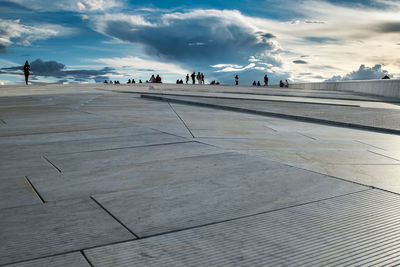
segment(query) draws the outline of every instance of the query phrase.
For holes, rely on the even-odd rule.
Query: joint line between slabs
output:
[[[377,155],[391,159],[396,161],[400,161],[400,160],[397,159],[392,157],[381,154],[380,153],[369,150],[366,150],[369,152]]]
[[[181,121],[187,129],[192,136],[194,139],[195,137],[189,128],[184,121],[175,110],[172,106],[168,100],[168,105],[169,105],[176,115]]]
[[[45,160],[49,163],[60,173],[62,173],[61,169],[60,169],[47,158],[48,157],[42,156]]]
[[[43,204],[46,203],[46,202],[35,187],[31,182],[27,176],[24,176],[25,179],[29,185],[32,189],[42,202]]]
[[[132,234],[136,239],[140,239],[141,238],[137,235],[122,222],[115,216],[109,211],[99,202],[92,196],[90,196],[90,200],[91,199],[98,205],[106,212],[115,220],[122,226]]]
[[[95,267],[94,266],[90,260],[89,260],[87,256],[82,249],[80,252],[84,258],[91,267]]]

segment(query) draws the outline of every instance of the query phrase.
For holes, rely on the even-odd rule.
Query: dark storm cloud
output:
[[[379,29],[381,32],[388,33],[400,33],[400,22],[394,22],[392,23],[385,23],[381,25],[380,25]]]
[[[275,44],[270,40],[276,38],[273,34],[266,32],[256,32],[241,19],[234,19],[235,16],[242,18],[239,12],[225,11],[218,12],[214,11],[193,11],[193,12],[163,15],[150,13],[139,22],[141,23],[136,23],[132,17],[102,17],[98,18],[99,30],[104,33],[117,39],[143,45],[147,54],[151,56],[182,63],[191,66],[207,66],[215,64],[230,63],[244,65],[251,56],[263,53],[275,49]]]
[[[0,54],[6,54],[6,50],[7,46],[5,44],[1,44],[0,42]]]
[[[303,60],[294,60],[293,63],[296,64],[308,64],[308,62]]]
[[[57,78],[64,81],[68,78],[72,78],[76,81],[87,81],[93,79],[98,80],[102,80],[107,79],[109,74],[114,74],[116,73],[114,69],[106,67],[102,69],[98,70],[66,70],[64,64],[53,61],[42,61],[40,58],[30,63],[31,69],[31,73],[32,77],[52,77]],[[0,74],[22,74],[23,66],[12,66],[14,67],[2,68],[0,70]]]
[[[307,36],[309,37],[304,37],[305,40],[310,42],[319,43],[328,43],[337,42],[340,40],[333,38],[327,37],[323,37]]]
[[[325,81],[331,81],[352,80],[363,80],[380,79],[386,75],[390,77],[393,77],[393,75],[389,75],[388,71],[382,69],[382,65],[378,64],[372,67],[366,67],[363,63],[359,68],[358,70],[349,73],[343,76],[339,75],[335,76]]]

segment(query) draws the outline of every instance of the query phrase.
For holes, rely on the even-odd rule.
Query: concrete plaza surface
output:
[[[89,84],[85,85],[48,84],[24,86],[0,86],[0,266],[370,266],[394,266],[400,264],[400,105],[396,99],[342,91],[270,88],[260,87],[156,84],[118,85]]]

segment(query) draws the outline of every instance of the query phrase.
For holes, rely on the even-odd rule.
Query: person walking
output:
[[[264,82],[265,86],[268,86],[268,82],[269,80],[267,74],[265,74],[264,78]]]
[[[28,85],[28,81],[30,73],[30,66],[28,61],[26,61],[24,66],[23,69],[23,73],[24,71],[26,85]]]
[[[187,74],[186,77],[186,84],[188,84],[189,80],[189,74]]]
[[[196,77],[198,81],[198,84],[201,84],[201,76],[200,72],[198,72],[197,77]]]
[[[238,75],[236,75],[235,78],[235,85],[238,85],[239,79]]]

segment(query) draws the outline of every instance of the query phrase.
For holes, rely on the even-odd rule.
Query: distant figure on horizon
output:
[[[155,77],[155,82],[158,83],[162,83],[162,81],[161,77],[157,74],[156,79]]]
[[[257,86],[261,86],[260,81],[258,81],[257,84]]]
[[[132,84],[135,84],[136,83],[134,79],[132,79]]]
[[[238,85],[239,79],[238,75],[236,75],[235,78],[235,85]]]
[[[284,84],[282,80],[281,79],[279,85],[282,89],[284,86]]]
[[[113,84],[112,80],[110,80],[110,84]]]
[[[142,83],[142,80],[140,78],[139,83]]]
[[[205,74],[201,73],[201,83],[204,84],[204,75]]]
[[[104,84],[108,84],[108,81],[106,80],[105,79]]]
[[[387,75],[386,74],[383,78],[382,76],[382,79],[389,79],[391,78]]]
[[[268,82],[269,80],[267,74],[265,74],[264,79],[264,85],[267,86],[268,86]]]
[[[253,81],[252,85],[255,86],[256,86],[256,81]]]
[[[196,78],[198,82],[198,84],[201,84],[201,75],[199,71],[196,77]]]
[[[288,80],[286,80],[285,83],[285,87],[288,88],[289,86]]]
[[[191,75],[192,80],[192,84],[195,84],[195,79],[196,75],[194,71]]]
[[[189,74],[187,74],[186,77],[186,84],[188,84],[190,77],[189,79]]]
[[[23,68],[23,73],[24,71],[26,85],[28,85],[28,81],[30,72],[30,66],[28,61],[27,59]]]
[[[156,82],[156,78],[155,78],[154,74],[150,77],[149,82],[151,83],[155,83]]]
[[[127,84],[130,84],[131,82],[131,80],[129,78]]]

